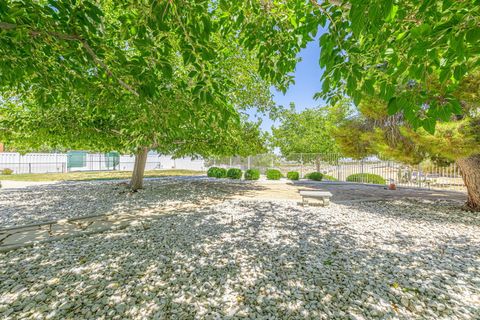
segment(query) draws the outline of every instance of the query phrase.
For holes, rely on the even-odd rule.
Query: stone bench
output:
[[[330,202],[330,197],[332,197],[331,193],[327,191],[307,191],[303,190],[299,192],[302,197],[302,204],[304,205],[308,204],[307,198],[321,199],[323,202],[323,206],[328,206]]]

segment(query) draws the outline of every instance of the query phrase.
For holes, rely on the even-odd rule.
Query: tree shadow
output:
[[[326,208],[307,208],[265,201],[227,201],[220,204],[162,216],[144,225],[73,240],[66,240],[33,248],[10,252],[0,256],[0,315],[7,319],[6,310],[14,310],[8,315],[13,318],[27,318],[35,314],[44,316],[52,313],[54,318],[71,317],[80,318],[139,319],[158,318],[162,319],[225,318],[253,317],[302,319],[341,318],[478,318],[480,308],[478,280],[480,268],[477,262],[480,255],[479,242],[460,235],[439,239],[436,245],[421,244],[422,237],[406,234],[399,229],[396,237],[387,237],[388,227],[383,232],[367,235],[355,226],[348,223],[350,213]],[[376,213],[380,224],[393,218]]]
[[[261,190],[263,187],[250,183],[242,183],[195,177],[178,177],[166,178],[146,179],[143,190],[135,193],[130,193],[125,182],[111,181],[62,182],[57,184],[39,185],[18,189],[0,190],[0,228],[4,228],[71,218],[140,211],[173,204],[190,202],[195,203],[206,199],[221,200],[235,194],[242,194],[252,190]]]
[[[366,213],[380,216],[383,218],[397,219],[409,223],[424,223],[445,225],[446,227],[450,226],[461,225],[469,227],[480,227],[480,217],[478,213],[465,211],[455,202],[446,200],[434,201],[427,201],[419,199],[406,198],[408,199],[390,200],[384,200],[347,203],[349,202],[342,202],[342,205],[352,209],[359,210]]]
[[[370,199],[399,200],[407,198],[432,201],[436,200],[455,201],[459,203],[464,203],[468,197],[465,193],[461,192],[442,190],[435,190],[408,188],[400,187],[395,190],[387,190],[385,186],[374,185],[346,182],[333,182],[299,181],[293,181],[292,184],[299,187],[304,187],[315,190],[315,189],[329,191],[333,194],[332,202],[359,201]]]

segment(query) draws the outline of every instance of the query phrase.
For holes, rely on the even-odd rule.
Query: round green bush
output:
[[[1,172],[2,175],[9,175],[13,174],[13,170],[9,168],[4,168]]]
[[[223,168],[219,168],[217,171],[216,178],[226,178],[227,176],[227,170]]]
[[[364,183],[381,184],[386,184],[386,180],[382,177],[378,175],[374,174],[366,173],[360,173],[356,174],[353,174],[347,177],[345,181],[352,182],[360,182]]]
[[[230,168],[227,172],[227,177],[231,179],[241,179],[242,175],[242,170],[237,168]]]
[[[323,178],[323,174],[319,172],[312,172],[306,175],[307,180],[308,179],[317,181],[321,181]]]
[[[216,167],[210,167],[207,172],[207,176],[210,177],[215,177],[216,175],[216,171],[220,168]]]
[[[287,178],[290,180],[299,180],[299,176],[300,176],[298,172],[294,171],[292,171],[287,173]]]
[[[226,178],[227,177],[227,173],[226,169],[217,167],[212,167],[208,169],[207,174],[208,177],[222,178]]]
[[[275,169],[268,169],[266,172],[266,176],[268,180],[279,180],[282,176],[281,172],[279,170]]]
[[[259,170],[255,169],[248,169],[247,171],[246,169],[244,176],[245,180],[258,180],[260,178],[260,174]]]

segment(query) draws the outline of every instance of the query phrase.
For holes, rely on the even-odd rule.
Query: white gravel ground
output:
[[[223,203],[189,212],[170,214],[144,225],[87,237],[71,239],[0,254],[0,319],[232,319],[241,318],[274,319],[373,319],[480,319],[480,216],[460,211],[447,203],[377,202],[302,208],[291,202],[251,201],[230,200]]]
[[[223,187],[227,183],[218,181],[217,185],[222,184],[221,188],[200,177],[178,177],[166,178],[146,179],[143,190],[137,193],[127,193],[125,186],[127,181],[105,181],[61,182],[54,184],[45,184],[16,189],[0,189],[0,228],[9,227],[82,216],[131,212],[157,206],[198,200],[209,197],[221,196],[223,192],[227,192],[229,188]],[[211,188],[205,188],[207,183]]]

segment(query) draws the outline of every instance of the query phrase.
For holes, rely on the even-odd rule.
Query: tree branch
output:
[[[310,0],[311,4],[315,6],[322,12],[324,13],[332,24],[335,31],[335,33],[339,34],[337,27],[334,20],[333,20],[331,16],[325,8],[323,8],[321,4],[316,1],[318,0]],[[342,47],[339,39],[337,37],[337,42],[340,50]],[[335,5],[339,6],[339,5],[337,1],[329,1]]]
[[[133,88],[122,80],[118,78],[115,77],[111,70],[108,67],[103,61],[98,58],[98,57],[92,49],[87,42],[88,41],[81,39],[83,40],[80,40],[83,46],[89,55],[93,58],[94,62],[98,64],[103,68],[104,68],[107,74],[113,78],[116,78],[119,84],[127,90],[138,97],[139,95]]]
[[[50,31],[44,32],[36,30],[29,30],[28,33],[33,37],[40,36],[46,34],[54,37],[61,40],[74,41],[79,41],[82,45],[86,52],[90,55],[94,62],[102,67],[106,72],[109,77],[115,78],[122,87],[131,93],[138,97],[139,97],[138,92],[125,82],[114,75],[112,71],[108,67],[95,53],[86,40],[81,37],[77,35],[73,35],[61,33]],[[11,30],[16,29],[20,26],[10,23],[0,22],[0,29],[7,30]]]

